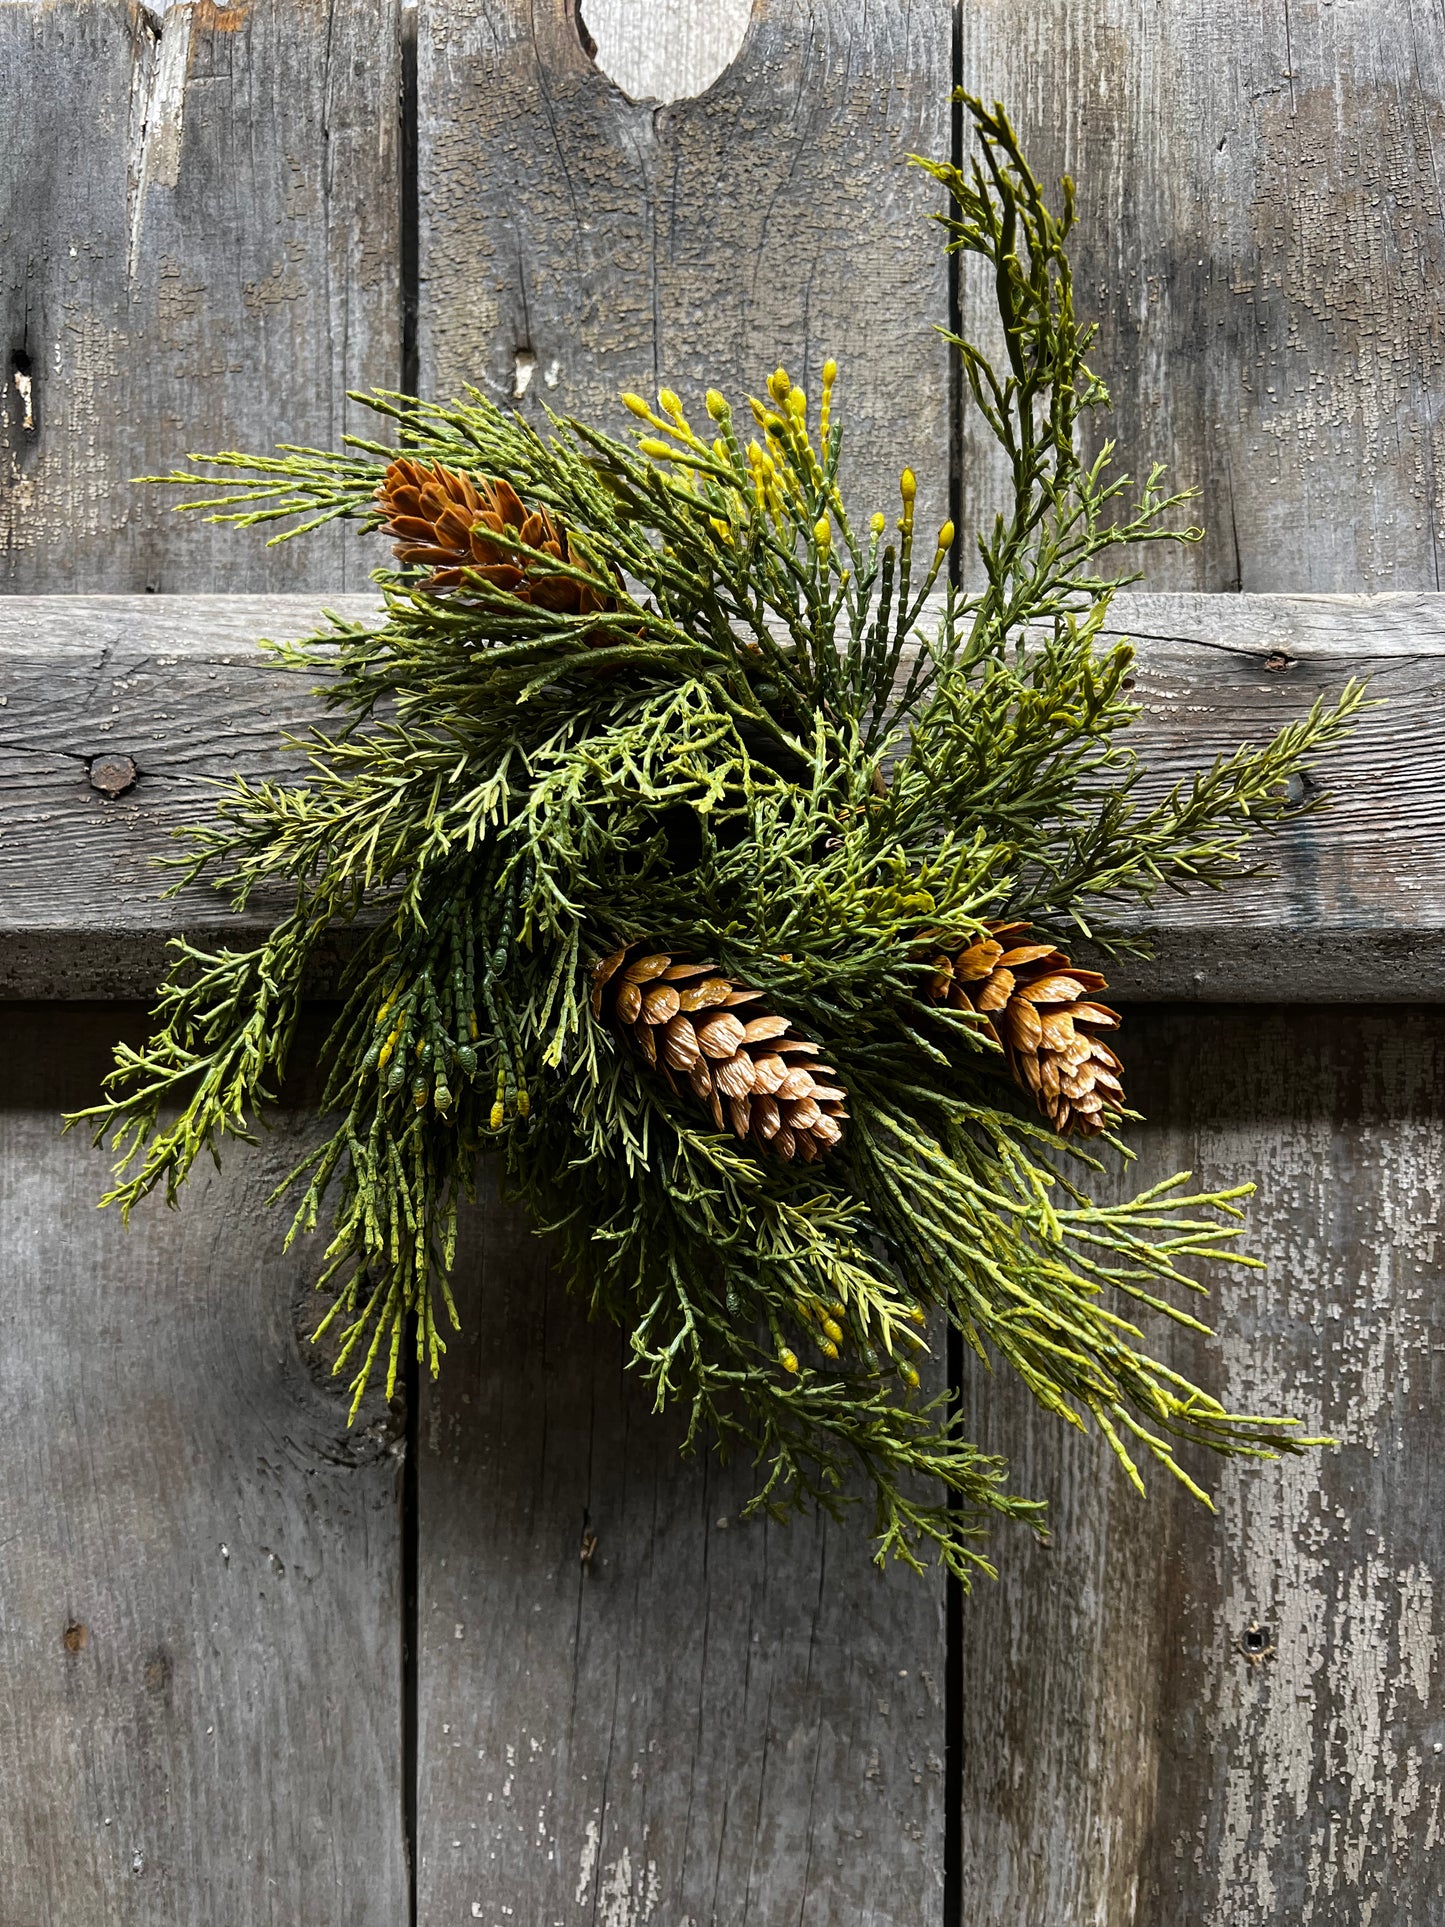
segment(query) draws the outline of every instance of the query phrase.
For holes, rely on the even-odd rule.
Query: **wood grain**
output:
[[[963,1650],[963,1833],[968,1927],[1015,1927],[1021,1919],[1157,1927],[1177,1921],[1228,1921],[1242,1927],[1414,1927],[1440,1909],[1439,1835],[1445,1756],[1437,1752],[1442,1664],[1437,1578],[1445,1546],[1429,1479],[1440,1394],[1440,1216],[1445,1200],[1438,1097],[1445,1086],[1445,1030],[1438,1010],[1208,1010],[1134,1011],[1128,1023],[1135,1096],[1152,1120],[1136,1133],[1139,1185],[1188,1167],[1207,1185],[1259,1179],[1250,1244],[1269,1269],[1215,1280],[1216,1341],[1175,1342],[1174,1361],[1244,1410],[1290,1410],[1340,1444],[1315,1456],[1255,1468],[1192,1463],[1217,1495],[1216,1516],[1158,1489],[1141,1505],[1094,1442],[1063,1438],[1056,1421],[1030,1410],[1013,1385],[969,1375],[972,1425],[1014,1461],[1019,1484],[1052,1504],[1053,1546],[1003,1545],[1004,1578],[968,1605]]]
[[[1075,252],[1078,306],[1103,329],[1093,360],[1113,392],[1114,415],[1096,431],[1116,436],[1124,465],[1137,473],[1162,460],[1178,483],[1199,487],[1207,541],[1197,550],[1152,549],[1145,558],[1150,587],[1279,592],[1438,588],[1445,510],[1439,454],[1445,236],[1440,184],[1445,153],[1445,47],[1436,13],[1404,0],[1340,6],[1328,0],[987,0],[961,9],[964,84],[1009,105],[1036,171],[1049,180],[1067,168],[1081,189]],[[961,470],[967,528],[997,501],[997,479],[977,424],[966,425]],[[985,276],[967,276],[964,300],[971,329],[984,325],[990,298]]]
[[[937,1923],[942,1907],[942,1587],[873,1573],[855,1536],[801,1522],[789,1530],[726,1527],[747,1489],[744,1473],[677,1465],[675,1436],[624,1392],[616,1340],[591,1338],[514,1225],[486,1214],[482,1337],[425,1406],[419,1525],[426,1549],[421,1605],[419,1910],[424,1919],[759,1922]],[[879,7],[764,0],[732,65],[695,100],[685,76],[654,81],[671,105],[633,104],[586,56],[569,0],[422,0],[419,22],[422,385],[453,392],[464,379],[535,414],[544,405],[620,427],[619,389],[755,392],[779,361],[810,391],[825,353],[838,354],[851,486],[871,505],[897,502],[898,470],[911,459],[922,479],[920,513],[941,521],[948,494],[947,366],[932,324],[946,314],[946,274],[925,217],[937,197],[904,155],[946,146],[951,24],[945,0],[887,0]],[[590,1578],[577,1560],[585,1511],[600,1539]]]
[[[932,183],[905,163],[910,151],[947,152],[951,22],[948,0],[891,0],[863,9],[847,0],[759,0],[740,54],[700,99],[633,103],[585,53],[570,0],[423,0],[419,10],[421,385],[446,394],[474,382],[492,396],[624,426],[618,392],[670,384],[692,405],[713,384],[740,402],[781,362],[811,395],[830,352],[841,362],[837,404],[847,420],[845,473],[861,500],[889,510],[905,461],[919,472],[919,515],[934,527],[948,510],[947,352],[933,328],[947,317],[946,267],[927,214],[941,203]]]
[[[14,592],[296,589],[365,581],[353,539],[338,533],[276,549],[171,513],[175,492],[131,487],[132,477],[172,470],[191,449],[268,451],[278,440],[332,446],[362,416],[347,388],[397,385],[401,371],[397,111],[400,49],[398,0],[296,6],[291,0],[181,0],[164,11],[133,0],[15,0],[0,8],[0,96],[7,104],[0,170],[0,588]]]
[[[0,1457],[0,1851],[6,1927],[207,1921],[397,1925],[410,1903],[403,1811],[400,1471],[394,1418],[374,1408],[348,1433],[345,1398],[305,1348],[315,1251],[280,1255],[281,1224],[263,1200],[296,1151],[295,1119],[283,1112],[262,1153],[233,1153],[221,1177],[201,1175],[179,1216],[144,1207],[129,1230],[95,1209],[107,1163],[80,1135],[58,1139],[60,1110],[94,1100],[116,1028],[142,1016],[73,1006],[0,1010],[0,1379],[8,1425]],[[47,646],[32,678],[8,658],[0,692],[0,789],[17,866],[50,890],[66,874],[114,908],[113,878],[128,870],[137,903],[155,894],[145,852],[163,846],[166,811],[137,831],[148,798],[199,798],[197,740],[184,711],[164,618],[97,630],[70,652],[43,592],[344,587],[357,565],[346,537],[277,549],[170,514],[173,495],[130,487],[131,476],[170,468],[189,450],[334,440],[355,423],[347,386],[395,383],[401,368],[397,116],[399,41],[396,0],[331,5],[184,0],[166,10],[122,0],[14,0],[0,7],[0,382],[0,583],[8,623],[30,607]],[[219,622],[206,668],[212,744],[247,727],[260,766],[277,754],[245,636]],[[107,823],[86,819],[90,759],[112,747],[156,768]],[[92,987],[124,990],[118,922],[103,911],[94,928]],[[67,939],[30,987],[82,987]],[[77,853],[96,834],[110,851],[95,868]],[[165,606],[142,593],[109,609]]]
[[[1274,877],[1242,883],[1222,897],[1165,898],[1150,919],[1158,960],[1114,971],[1121,996],[1372,1001],[1445,994],[1445,827],[1436,772],[1445,756],[1445,598],[1405,594],[1375,597],[1122,596],[1117,625],[1138,638],[1141,720],[1134,734],[1156,790],[1245,739],[1256,741],[1355,674],[1370,674],[1381,703],[1321,769],[1335,806],[1292,827],[1270,849]],[[321,714],[309,677],[275,668],[251,646],[254,636],[300,637],[318,620],[313,598],[11,597],[0,604],[0,992],[83,997],[135,993],[152,983],[166,936],[177,929],[214,933],[231,925],[223,903],[203,885],[165,901],[154,858],[174,853],[170,832],[207,811],[210,781],[233,773],[298,774],[301,761],[282,739]],[[112,798],[91,785],[89,759],[113,751],[131,756],[140,772],[132,789]],[[338,614],[360,618],[373,606],[364,598],[332,598]]]
[[[345,1394],[303,1346],[318,1314],[309,1289],[316,1251],[281,1254],[278,1215],[263,1208],[268,1190],[296,1156],[296,1114],[284,1112],[262,1152],[232,1151],[221,1175],[200,1171],[180,1214],[152,1199],[124,1230],[116,1213],[96,1211],[108,1163],[82,1133],[59,1137],[60,1112],[93,1102],[118,1026],[134,1039],[144,1019],[136,1010],[0,1006],[0,1394],[7,1420],[0,1464],[0,1847],[6,1927],[143,1927],[197,1921],[397,1927],[407,1902],[400,1777],[399,1480],[395,1421],[375,1403],[348,1434]]]
[[[738,1523],[738,1508],[754,1488],[749,1467],[678,1458],[679,1427],[652,1414],[612,1328],[594,1328],[548,1268],[546,1249],[514,1212],[489,1204],[474,1217],[464,1263],[463,1338],[453,1343],[440,1384],[425,1388],[420,1469],[419,1916],[422,1920],[600,1921],[623,1927],[656,1921],[916,1927],[941,1920],[943,1814],[942,1587],[898,1570],[882,1576],[869,1565],[865,1516],[841,1527],[808,1517],[786,1526]],[[585,1533],[597,1540],[590,1562],[581,1559]]]

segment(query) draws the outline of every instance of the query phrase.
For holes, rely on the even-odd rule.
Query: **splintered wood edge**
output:
[[[1326,767],[1336,806],[1297,825],[1269,851],[1279,874],[1218,895],[1164,899],[1138,927],[1154,944],[1153,960],[1110,963],[1111,993],[1123,999],[1282,1002],[1389,1002],[1445,1000],[1445,593],[1369,596],[1120,595],[1108,629],[1137,643],[1142,714],[1135,740],[1158,781],[1173,781],[1233,742],[1258,739],[1354,674],[1370,674],[1385,698]],[[178,824],[205,816],[208,781],[236,771],[294,777],[301,758],[283,739],[325,713],[310,681],[256,653],[256,639],[294,640],[317,632],[323,608],[350,623],[371,620],[379,607],[372,596],[19,596],[0,599],[0,997],[44,999],[144,997],[157,982],[169,934],[235,942],[254,933],[202,887],[165,902],[156,865]],[[135,762],[135,783],[113,795],[118,760]],[[332,983],[344,947],[339,944],[317,987]]]

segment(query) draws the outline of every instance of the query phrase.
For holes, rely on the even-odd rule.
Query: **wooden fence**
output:
[[[1445,31],[1405,0],[1258,8],[1207,0],[757,0],[742,49],[702,96],[634,104],[590,60],[572,0],[177,0],[0,0],[0,561],[0,1505],[0,1922],[17,1927],[213,1922],[291,1927],[575,1927],[1174,1927],[1416,1927],[1445,1913],[1440,1508],[1432,1489],[1445,1334],[1438,1309],[1445,1075],[1445,604],[1439,586]],[[930,512],[985,513],[994,476],[969,424],[953,432],[932,187],[903,156],[948,151],[953,75],[1009,102],[1042,168],[1081,180],[1080,275],[1125,450],[1204,488],[1205,544],[1164,557],[1120,620],[1141,642],[1149,753],[1168,772],[1264,728],[1363,667],[1386,699],[1331,768],[1340,806],[1289,836],[1277,880],[1160,915],[1158,962],[1126,984],[1142,1173],[1258,1174],[1254,1241],[1270,1270],[1219,1288],[1220,1341],[1177,1354],[1245,1407],[1291,1405],[1342,1442],[1317,1459],[1216,1475],[1216,1516],[1160,1492],[1142,1507],[1095,1446],[1034,1415],[1007,1384],[965,1380],[972,1422],[1054,1509],[1052,1545],[1000,1538],[1001,1581],[960,1602],[937,1581],[873,1572],[855,1530],[737,1524],[747,1471],[685,1462],[624,1373],[621,1345],[566,1300],[525,1228],[496,1206],[471,1214],[460,1271],[466,1337],[403,1419],[375,1403],[348,1433],[344,1398],[307,1345],[311,1253],[284,1255],[264,1199],[297,1121],[128,1231],[94,1209],[105,1161],[56,1122],[93,1093],[114,1034],[137,1029],[165,934],[218,927],[204,894],[160,905],[150,861],[218,773],[289,768],[280,732],[310,700],[249,648],[366,589],[367,548],[343,534],[277,550],[176,517],[127,481],[192,449],[332,441],[358,422],[347,388],[418,383],[597,413],[625,386],[752,388],[780,358],[807,384],[826,349],[844,361],[853,488],[886,503],[906,452]],[[131,758],[135,783],[110,795],[100,757]]]

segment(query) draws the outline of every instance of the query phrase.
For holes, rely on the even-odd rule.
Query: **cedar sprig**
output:
[[[364,397],[409,464],[512,489],[558,536],[549,547],[499,533],[529,583],[565,576],[568,593],[519,595],[473,572],[439,593],[425,564],[380,563],[378,620],[329,625],[280,659],[324,676],[335,726],[311,733],[304,782],[233,780],[189,839],[180,882],[208,876],[238,909],[280,905],[272,933],[246,950],[176,944],[146,1045],[119,1048],[104,1100],[82,1117],[120,1156],[111,1198],[127,1213],[156,1187],[174,1201],[197,1157],[253,1132],[284,1083],[309,971],[324,940],[351,932],[343,1005],[326,1041],[314,1147],[286,1183],[294,1236],[328,1226],[321,1276],[356,1404],[375,1377],[393,1394],[406,1345],[435,1371],[457,1317],[448,1282],[480,1152],[490,1148],[591,1312],[617,1321],[658,1404],[684,1407],[690,1443],[749,1453],[759,1467],[754,1509],[838,1508],[867,1494],[878,1557],[990,1571],[979,1534],[992,1516],[1042,1522],[947,1407],[935,1362],[947,1326],[1069,1423],[1097,1427],[1132,1476],[1150,1459],[1204,1496],[1175,1453],[1180,1441],[1247,1456],[1303,1448],[1288,1419],[1232,1413],[1150,1350],[1138,1319],[1160,1314],[1193,1329],[1194,1264],[1238,1255],[1242,1185],[1197,1192],[1182,1175],[1118,1204],[1091,1195],[1101,1158],[1124,1154],[1121,1107],[1087,1146],[1051,1131],[1009,1081],[1009,1062],[980,1014],[929,998],[930,956],[956,956],[1010,919],[1055,943],[1073,929],[1128,946],[1112,916],[1168,887],[1221,886],[1251,860],[1251,839],[1297,815],[1290,780],[1348,724],[1358,687],[1150,803],[1129,746],[1131,650],[1108,635],[1119,550],[1144,541],[1197,539],[1157,469],[1138,487],[1081,449],[1080,419],[1106,402],[1075,307],[1067,251],[1074,191],[1052,207],[1001,112],[969,99],[979,158],[969,170],[923,161],[948,194],[947,246],[986,265],[1004,345],[1001,359],[954,335],[971,398],[1004,453],[1007,495],[960,581],[952,526],[920,534],[910,469],[892,511],[858,519],[845,501],[837,367],[825,361],[816,405],[779,368],[741,411],[712,389],[692,415],[675,393],[627,397],[637,441],[549,414],[538,429],[473,390],[448,405],[387,393]],[[806,1167],[759,1155],[643,1061],[589,999],[594,965],[630,945],[715,966],[816,1043],[848,1097],[841,1143]],[[183,506],[284,540],[342,517],[380,532],[393,445],[380,437],[331,451],[217,455],[165,479],[192,491]]]

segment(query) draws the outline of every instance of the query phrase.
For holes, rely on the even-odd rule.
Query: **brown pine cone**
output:
[[[588,615],[614,605],[612,599],[573,579],[539,572],[535,559],[516,553],[517,540],[563,563],[579,566],[566,532],[545,507],[527,508],[506,479],[474,478],[465,473],[400,457],[391,463],[376,496],[400,561],[427,565],[432,571],[421,587],[432,595],[462,589],[468,572],[536,607],[563,614]]]
[[[814,1062],[820,1046],[790,1034],[790,1020],[770,1013],[739,1014],[763,993],[739,985],[711,964],[680,959],[635,945],[620,948],[593,969],[592,1012],[628,1038],[643,1058],[678,1092],[680,1081],[707,1107],[719,1131],[730,1125],[738,1139],[749,1139],[781,1159],[815,1160],[841,1140],[847,1095],[830,1067]]]
[[[1058,1132],[1097,1135],[1124,1100],[1120,1059],[1095,1033],[1119,1026],[1119,1014],[1092,998],[1107,987],[1103,975],[1077,967],[1052,944],[1027,942],[1028,923],[989,924],[989,934],[952,957],[936,950],[928,954],[936,973],[927,986],[930,1000],[985,1016],[990,1034],[1002,1044],[1014,1080],[1034,1094],[1040,1110]]]

